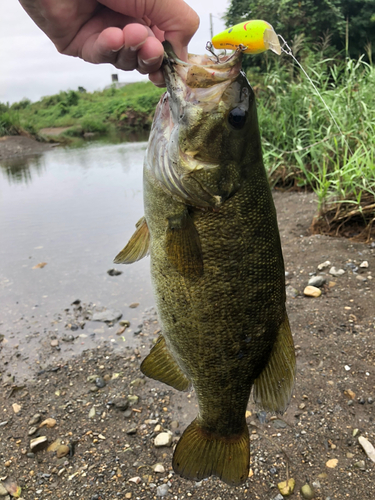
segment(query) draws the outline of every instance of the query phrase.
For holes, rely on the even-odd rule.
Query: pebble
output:
[[[113,403],[115,407],[116,408],[121,411],[126,411],[129,406],[129,401],[124,399],[118,399],[113,402]]]
[[[293,287],[289,285],[287,286],[286,287],[286,294],[288,297],[295,298],[299,295],[299,291]]]
[[[38,429],[36,426],[33,426],[29,429],[28,434],[30,436],[36,433]]]
[[[319,297],[322,293],[320,289],[314,286],[308,285],[310,286],[305,287],[304,292],[303,292],[305,296],[312,297]]]
[[[279,483],[277,485],[280,492],[283,496],[288,496],[292,494],[294,490],[295,486],[295,480],[292,478],[291,478],[287,481],[283,481]]]
[[[56,420],[52,418],[48,418],[42,422],[39,426],[39,428],[41,428],[45,426],[48,428],[52,428],[56,426]]]
[[[329,468],[336,468],[336,467],[338,464],[338,459],[331,459],[326,462],[326,466]]]
[[[34,449],[41,444],[47,442],[47,437],[45,436],[41,436],[31,440],[30,443],[30,449],[32,450]]]
[[[329,267],[331,264],[332,263],[328,260],[322,263],[317,266],[318,270],[320,270],[320,271],[324,269]]]
[[[139,484],[141,482],[141,478],[138,476],[134,477],[133,477],[129,479],[129,482],[134,482],[132,483]]]
[[[36,453],[30,452],[26,454],[26,457],[31,459],[35,458],[35,454]]]
[[[354,462],[354,467],[357,468],[362,469],[360,470],[364,470],[366,469],[366,465],[364,460],[361,460],[359,461],[355,463]]]
[[[5,496],[9,493],[8,492],[5,487],[4,487],[2,483],[0,483],[0,496]]]
[[[12,406],[14,413],[16,414],[20,412],[22,407],[18,404],[17,403],[13,403]]]
[[[358,441],[362,447],[369,458],[374,462],[375,462],[375,449],[372,444],[368,441],[368,439],[363,436],[359,436]]]
[[[119,311],[108,309],[109,310],[94,313],[92,317],[92,321],[109,322],[114,322],[121,318],[123,314]]]
[[[167,484],[161,484],[163,485],[158,486],[156,490],[156,496],[161,497],[166,496],[168,493],[169,488]]]
[[[276,495],[277,496],[272,499],[274,500],[284,500],[284,498],[280,493]]]
[[[110,276],[117,276],[122,274],[122,271],[120,271],[116,269],[112,268],[107,271],[107,274]]]
[[[102,377],[98,377],[95,379],[95,383],[96,387],[101,388],[105,387],[106,384],[103,378]]]
[[[301,493],[302,497],[308,500],[312,500],[314,498],[315,494],[314,489],[308,484],[306,484],[301,487]]]
[[[52,347],[56,347],[60,344],[59,343],[58,339],[53,339],[50,344]]]
[[[132,406],[138,403],[139,399],[140,398],[136,395],[128,395],[128,399],[130,406]]]
[[[167,447],[171,446],[172,442],[172,433],[168,431],[166,432],[162,432],[155,437],[154,442],[155,447],[162,447],[167,446]]]
[[[65,445],[61,445],[57,448],[56,453],[57,458],[61,458],[65,456],[69,453],[70,449],[69,446]]]
[[[374,398],[370,397],[367,399],[368,404],[372,404],[374,400],[372,399]]]
[[[359,267],[362,268],[368,268],[369,266],[369,265],[368,261],[363,261],[360,265]]]
[[[125,328],[130,327],[130,321],[126,320],[120,320],[119,323],[120,326],[125,327]]]
[[[91,419],[95,417],[96,413],[95,407],[92,407],[90,410],[88,415],[89,419]]]
[[[326,278],[323,276],[314,276],[310,278],[307,285],[319,288],[325,284],[326,282]]]
[[[131,308],[137,308],[139,305],[140,304],[135,302],[133,303],[132,303],[128,306]]]
[[[282,429],[287,427],[287,423],[285,421],[278,419],[277,419],[272,422],[274,427],[277,429]]]
[[[163,465],[159,463],[156,463],[152,468],[154,472],[159,473],[164,473],[165,471],[165,469]]]
[[[343,269],[338,269],[335,267],[333,265],[329,271],[329,275],[330,274],[336,277],[343,276],[341,275],[345,274],[345,270]]]

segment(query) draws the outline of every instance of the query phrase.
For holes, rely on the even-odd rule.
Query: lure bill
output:
[[[238,48],[246,47],[242,52],[249,54],[258,54],[270,50],[279,55],[280,55],[282,50],[279,42],[279,38],[273,28],[268,22],[261,20],[251,20],[236,25],[216,35],[212,39],[212,43],[215,49],[224,49],[235,50]]]

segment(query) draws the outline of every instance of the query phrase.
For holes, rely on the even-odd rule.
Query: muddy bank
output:
[[[4,160],[14,158],[25,156],[37,155],[42,153],[52,148],[54,145],[39,142],[29,137],[23,136],[5,136],[0,138],[0,160]]]
[[[171,461],[174,445],[197,411],[194,393],[181,393],[140,375],[139,366],[160,331],[153,309],[145,313],[142,326],[131,332],[133,345],[123,339],[122,325],[115,319],[100,326],[107,333],[93,343],[85,336],[84,309],[79,310],[80,304],[68,305],[69,311],[51,311],[52,324],[32,345],[37,357],[27,350],[27,338],[9,350],[6,343],[11,335],[11,327],[3,341],[0,355],[2,381],[0,443],[2,478],[8,477],[22,488],[22,499],[73,498],[88,500],[128,498],[147,500],[159,498],[225,500],[239,499],[280,500],[277,484],[289,476],[297,481],[293,498],[302,499],[299,489],[308,482],[318,500],[357,498],[368,500],[375,498],[374,464],[366,455],[358,441],[360,435],[375,444],[374,417],[375,404],[374,309],[374,288],[375,246],[317,235],[309,235],[308,230],[316,208],[316,199],[312,194],[276,193],[275,197],[287,272],[288,310],[297,352],[297,379],[293,400],[282,419],[258,412],[250,401],[247,420],[251,437],[251,471],[247,482],[241,487],[231,488],[214,478],[197,483],[181,479],[172,472]],[[321,297],[313,298],[304,297],[303,290],[313,275],[323,278]],[[40,330],[35,318],[24,316],[25,334]],[[27,365],[28,380],[15,376],[18,364]],[[166,446],[155,446],[155,437],[165,432]],[[31,450],[31,441],[39,436],[45,443]],[[317,266],[326,261],[332,262],[320,271]],[[39,427],[48,418],[50,423]]]

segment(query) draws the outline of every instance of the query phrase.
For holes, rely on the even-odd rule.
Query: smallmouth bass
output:
[[[152,282],[162,333],[140,367],[144,374],[180,390],[186,390],[192,384],[196,392],[199,406],[198,416],[185,430],[174,451],[173,469],[183,477],[197,481],[215,474],[230,485],[242,484],[248,477],[250,453],[245,413],[252,387],[255,403],[266,410],[283,413],[290,399],[295,379],[295,359],[293,341],[285,306],[285,272],[274,204],[263,164],[254,93],[241,69],[242,54],[239,50],[231,56],[220,56],[217,61],[207,56],[190,55],[187,63],[178,60],[169,44],[165,43],[164,73],[168,89],[157,106],[144,163],[144,197],[145,215],[137,224],[137,229],[127,245],[115,258],[115,263],[132,263],[150,253]]]

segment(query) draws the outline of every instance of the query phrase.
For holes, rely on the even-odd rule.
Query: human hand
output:
[[[128,70],[136,69],[143,74],[149,74],[149,78],[155,85],[164,86],[164,79],[160,68],[163,56],[163,47],[161,43],[165,38],[171,43],[177,55],[186,61],[187,56],[187,45],[199,25],[199,16],[182,0],[99,0],[28,0],[19,0],[22,6],[32,19],[52,41],[60,53],[81,58],[92,63],[112,63],[117,69]]]

